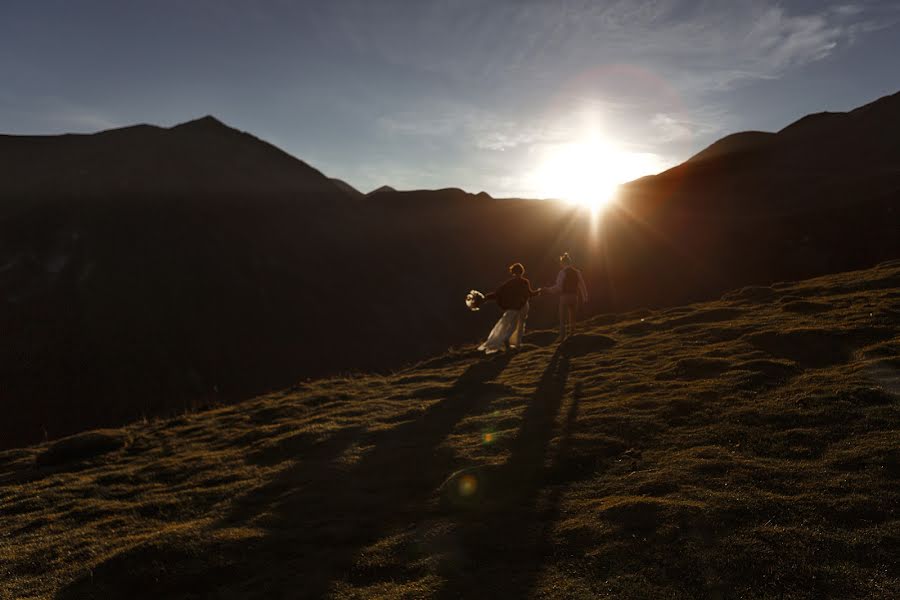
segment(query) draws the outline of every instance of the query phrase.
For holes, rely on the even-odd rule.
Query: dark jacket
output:
[[[485,296],[485,300],[495,300],[500,308],[504,310],[519,310],[526,304],[531,297],[539,294],[539,291],[533,290],[528,279],[521,277],[512,277],[501,285],[495,292],[490,293]]]

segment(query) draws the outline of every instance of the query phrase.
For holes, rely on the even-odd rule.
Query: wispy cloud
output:
[[[864,7],[860,5],[823,6],[812,12],[792,12],[781,4],[758,0],[725,5],[696,5],[694,9],[677,11],[673,7],[683,3],[663,2],[671,10],[659,12],[651,18],[616,21],[614,26],[602,36],[608,48],[652,65],[681,90],[696,93],[725,90],[749,80],[779,78],[789,71],[826,58],[870,23]]]
[[[649,63],[663,67],[674,79],[719,89],[745,79],[778,77],[788,69],[826,58],[843,42],[875,25],[865,3],[823,4],[814,10],[794,11],[782,3],[766,0],[729,3],[671,0],[636,3],[630,0],[596,3],[573,0],[555,2],[499,1],[488,4],[462,0],[455,2],[404,3],[404,11],[393,11],[390,2],[341,3],[335,14],[341,32],[355,48],[375,54],[387,62],[464,80],[492,78],[499,83],[510,77],[550,77],[568,69],[586,68],[599,62],[630,62]]]
[[[44,96],[30,99],[26,104],[20,96],[8,93],[0,93],[0,116],[10,120],[9,125],[4,124],[2,131],[6,133],[34,134],[67,132],[78,133],[90,133],[122,126],[124,123],[104,113],[103,111],[55,96]],[[23,121],[28,121],[33,124],[27,129],[22,129],[17,124]]]
[[[670,0],[637,3],[627,0],[593,3],[580,0],[479,2],[460,0],[452,2],[425,2],[393,12],[390,3],[350,2],[336,12],[347,43],[358,51],[412,73],[434,76],[447,84],[448,95],[427,94],[401,108],[386,111],[375,120],[379,134],[412,144],[451,145],[479,158],[484,180],[507,192],[522,192],[517,178],[546,147],[570,142],[584,135],[586,121],[580,113],[590,113],[601,121],[596,128],[629,152],[652,153],[666,165],[696,151],[729,128],[730,116],[713,98],[754,81],[775,80],[811,64],[826,59],[885,22],[885,11],[867,1],[797,5],[771,0],[750,0],[740,3]],[[506,154],[507,162],[486,163],[492,154]],[[468,99],[466,89],[481,91]],[[485,87],[493,88],[495,93],[484,95]]]
[[[656,113],[650,120],[651,125],[657,129],[658,133],[654,141],[661,143],[676,142],[694,138],[703,126],[694,122],[688,121],[682,118],[668,114],[662,113]]]
[[[61,129],[67,131],[92,133],[98,131],[115,128],[122,126],[121,122],[101,114],[82,110],[72,109],[47,115],[47,119],[54,127],[54,129]]]
[[[541,110],[573,111],[588,103],[602,104],[600,112],[620,116],[635,109],[650,114],[661,140],[671,142],[704,132],[693,115],[685,114],[685,105],[700,106],[706,94],[729,90],[748,81],[776,79],[795,69],[826,58],[879,24],[865,4],[825,4],[813,11],[791,11],[787,6],[767,0],[725,4],[672,0],[638,3],[623,0],[595,4],[572,0],[557,2],[495,2],[477,12],[468,0],[425,3],[382,26],[384,3],[357,5],[358,12],[341,12],[342,31],[352,38],[354,45],[387,61],[425,72],[437,72],[462,85],[492,85],[516,100],[504,105],[479,103],[446,109],[459,95],[447,102],[427,98],[410,112],[381,116],[379,127],[401,135],[472,135],[480,148],[502,150],[555,137],[559,130]],[[610,65],[631,65],[628,72]],[[650,77],[661,83],[648,85]]]
[[[775,75],[788,68],[823,59],[831,53],[845,34],[844,28],[837,24],[829,21],[827,13],[804,16],[788,16],[781,7],[772,7],[763,12],[753,25],[744,41],[748,55],[763,76]]]
[[[517,119],[464,102],[440,101],[431,100],[416,110],[408,110],[380,116],[375,123],[383,134],[396,136],[452,139],[459,143],[482,150],[505,151],[541,142],[551,142],[566,138],[568,132],[559,126],[547,123],[540,119],[522,122]]]
[[[328,172],[363,187],[392,183],[401,187],[458,185],[498,193],[523,193],[521,178],[549,148],[576,143],[588,134],[631,154],[653,154],[663,162],[682,160],[726,133],[746,128],[776,128],[809,111],[850,107],[884,92],[896,81],[891,60],[899,43],[873,32],[898,25],[900,3],[894,0],[755,0],[732,2],[705,0],[337,0],[326,2],[210,0],[160,0],[124,10],[115,0],[97,0],[67,14],[39,9],[34,2],[13,2],[0,8],[0,79],[7,83],[0,92],[0,130],[23,133],[93,131],[139,121],[173,124],[210,111],[266,137]]]
[[[844,4],[840,5],[832,6],[831,10],[835,13],[839,15],[850,17],[857,15],[861,13],[865,10],[863,6],[859,4]]]

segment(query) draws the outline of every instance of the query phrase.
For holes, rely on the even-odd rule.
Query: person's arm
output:
[[[585,282],[581,271],[578,271],[578,286],[581,297],[583,303],[586,303],[588,299],[588,295]]]
[[[564,278],[565,280],[565,274],[564,270],[560,270],[557,277],[556,282],[554,285],[548,288],[544,288],[543,291],[548,293],[557,294],[561,293],[563,288]]]

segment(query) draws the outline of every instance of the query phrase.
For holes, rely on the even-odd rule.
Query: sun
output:
[[[532,176],[532,186],[540,197],[553,198],[589,208],[594,212],[599,212],[614,199],[621,184],[661,170],[658,159],[652,154],[625,151],[596,136],[590,136],[585,139],[569,143],[548,146],[544,151],[537,167]]]

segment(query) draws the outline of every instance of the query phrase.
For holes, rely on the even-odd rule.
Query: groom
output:
[[[579,304],[587,302],[587,290],[581,271],[572,266],[572,259],[566,251],[560,258],[560,270],[554,285],[543,289],[543,291],[559,295],[559,314],[560,326],[558,342],[565,340],[567,336],[573,334],[576,320],[576,312]]]

